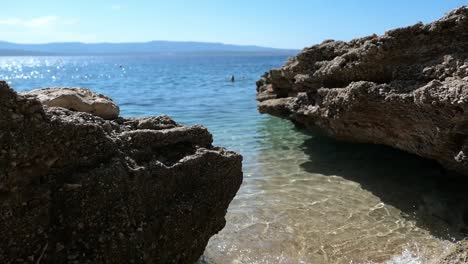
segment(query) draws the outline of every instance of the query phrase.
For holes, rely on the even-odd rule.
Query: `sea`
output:
[[[454,249],[456,243],[466,236],[468,219],[466,191],[468,184],[457,179],[450,179],[439,165],[427,160],[383,146],[345,143],[315,135],[285,120],[257,113],[256,88],[255,82],[269,69],[280,67],[288,58],[284,56],[195,56],[143,56],[5,57],[0,57],[0,79],[5,80],[18,91],[57,86],[85,87],[112,97],[120,107],[122,116],[133,117],[168,115],[180,123],[187,125],[202,124],[214,135],[214,144],[239,152],[243,157],[244,182],[228,210],[226,227],[211,239],[199,263],[372,263],[436,263]],[[236,82],[229,81],[232,74]]]

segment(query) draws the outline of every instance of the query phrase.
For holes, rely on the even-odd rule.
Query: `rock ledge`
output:
[[[45,88],[21,93],[21,95],[30,96],[34,96],[43,104],[52,107],[62,107],[70,110],[89,113],[104,119],[114,119],[118,117],[120,110],[118,106],[114,103],[112,99],[101,94],[95,93],[88,89],[82,88],[60,87],[56,87],[54,88]]]
[[[147,118],[116,118],[109,121],[87,113],[71,111],[60,107],[49,107],[40,103],[34,95],[19,95],[9,88],[5,82],[0,82],[0,238],[0,263],[194,263],[203,252],[210,237],[224,227],[226,210],[242,182],[241,155],[212,145],[212,135],[202,126],[183,127],[166,116]]]
[[[328,40],[306,49],[290,60],[280,69],[272,70],[264,75],[257,83],[257,95],[259,111],[288,119],[335,138],[343,140],[387,145],[437,161],[448,169],[468,175],[468,7],[462,7],[449,13],[438,21],[425,25],[421,23],[409,27],[392,30],[381,36],[375,35],[346,42]]]

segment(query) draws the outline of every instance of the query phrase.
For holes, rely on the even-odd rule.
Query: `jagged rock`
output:
[[[44,106],[32,95],[17,95],[4,81],[0,84],[0,263],[194,263],[203,252],[209,238],[224,227],[226,210],[242,182],[241,155],[212,146],[212,135],[202,126],[183,127],[166,117],[105,120],[87,113],[70,111],[64,108]]]
[[[118,117],[120,111],[118,106],[109,97],[90,91],[89,89],[81,88],[55,87],[57,88],[46,88],[20,93],[23,95],[30,95],[34,96],[45,105],[52,107],[62,107],[73,111],[86,112],[105,119],[114,119]]]
[[[421,23],[408,27],[389,31],[382,36],[375,35],[346,42],[328,40],[320,44],[305,49],[295,57],[291,59],[280,69],[274,69],[264,75],[257,83],[259,111],[286,118],[332,137],[344,140],[387,145],[428,158],[436,160],[449,169],[468,175],[468,7],[462,7],[449,13],[441,19],[430,24],[425,25]]]

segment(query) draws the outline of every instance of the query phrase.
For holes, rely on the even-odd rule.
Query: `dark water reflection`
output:
[[[418,226],[431,232],[431,234],[442,239],[460,240],[466,237],[468,220],[468,179],[446,172],[438,163],[429,160],[384,146],[365,144],[354,144],[321,137],[307,139],[302,146],[303,151],[310,157],[310,161],[301,164],[302,168],[311,173],[326,175],[339,175],[345,179],[359,183],[362,187],[381,199],[386,204],[391,205],[401,210],[404,217],[415,220]]]

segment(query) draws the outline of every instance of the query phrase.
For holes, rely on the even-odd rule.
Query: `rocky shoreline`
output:
[[[296,123],[332,137],[342,140],[386,145],[437,161],[449,170],[468,175],[468,7],[462,7],[449,13],[441,19],[429,24],[420,23],[413,26],[388,31],[382,36],[375,35],[346,42],[329,40],[306,49],[290,60],[280,69],[274,69],[264,75],[257,83],[257,95],[259,111],[291,120]]]
[[[202,126],[183,127],[166,116],[143,118],[118,118],[118,109],[109,98],[85,90],[61,89],[36,91],[29,93],[17,94],[4,82],[0,82],[0,237],[0,263],[193,263],[200,257],[210,237],[224,228],[226,209],[242,183],[242,157],[238,154],[212,145],[212,135]],[[53,104],[57,92],[64,95],[65,104]]]

